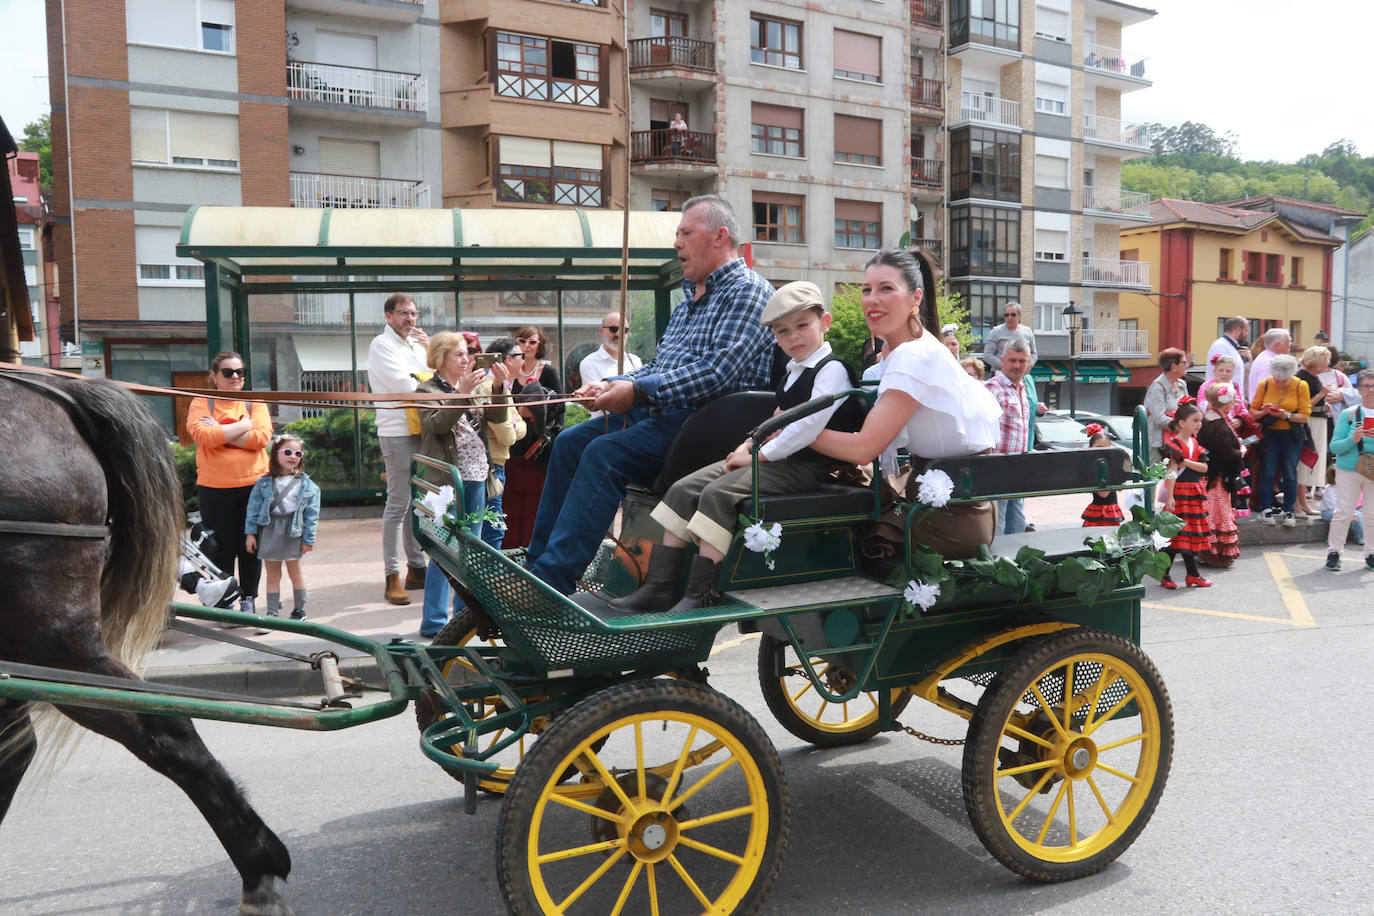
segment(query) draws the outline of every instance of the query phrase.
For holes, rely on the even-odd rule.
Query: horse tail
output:
[[[169,603],[175,587],[179,538],[185,519],[182,495],[165,430],[139,398],[111,382],[81,381],[62,386],[87,415],[95,434],[90,446],[105,471],[110,528],[109,553],[101,577],[101,622],[104,641],[113,656],[136,671],[166,625]]]

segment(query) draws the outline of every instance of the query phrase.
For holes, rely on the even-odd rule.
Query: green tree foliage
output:
[[[39,153],[40,175],[40,186],[47,191],[53,188],[52,165],[52,148],[50,115],[45,115],[25,126],[23,137],[17,142],[20,150]]]
[[[862,314],[860,284],[848,284],[837,291],[831,300],[832,324],[826,338],[836,355],[857,369],[862,365],[862,348],[871,335]],[[941,326],[951,323],[958,324],[961,345],[966,351],[977,339],[972,330],[969,311],[957,294],[947,293],[942,282],[938,286],[937,303]]]

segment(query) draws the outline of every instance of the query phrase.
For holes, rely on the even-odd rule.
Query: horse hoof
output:
[[[294,911],[274,889],[274,884],[278,879],[271,876],[264,876],[256,889],[244,892],[239,909],[240,916],[295,916]]]

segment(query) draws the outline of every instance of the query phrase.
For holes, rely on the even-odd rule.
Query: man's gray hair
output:
[[[1030,347],[1023,337],[1017,336],[1007,342],[1004,348],[1004,353],[1010,351],[1023,352],[1029,355],[1030,351]]]
[[[1263,344],[1265,348],[1270,348],[1277,340],[1290,338],[1290,332],[1284,328],[1276,327],[1267,331],[1263,338]]]
[[[1249,323],[1247,319],[1242,316],[1233,316],[1225,321],[1223,328],[1224,333],[1227,333],[1244,328],[1248,328]]]
[[[739,247],[742,231],[738,216],[728,201],[716,195],[699,195],[689,199],[683,204],[681,212],[685,214],[692,208],[702,204],[705,208],[703,219],[712,233],[721,228],[726,228],[731,247]]]
[[[1013,301],[1004,302],[1003,311],[1004,312],[1009,308],[1014,308],[1019,316],[1023,314],[1022,306],[1017,302]]]

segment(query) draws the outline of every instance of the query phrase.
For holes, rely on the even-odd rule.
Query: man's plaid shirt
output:
[[[762,312],[774,291],[769,282],[737,258],[716,269],[705,280],[706,291],[700,300],[694,301],[695,284],[684,280],[685,300],[675,308],[652,360],[639,369],[625,375],[637,379],[656,409],[697,407],[723,393],[748,388],[768,388],[775,343],[769,330],[760,323]]]
[[[1000,436],[994,451],[1000,454],[1018,454],[1028,451],[1029,406],[1024,378],[1019,388],[999,370],[985,385],[996,398],[1002,409],[1002,415],[999,422]]]

